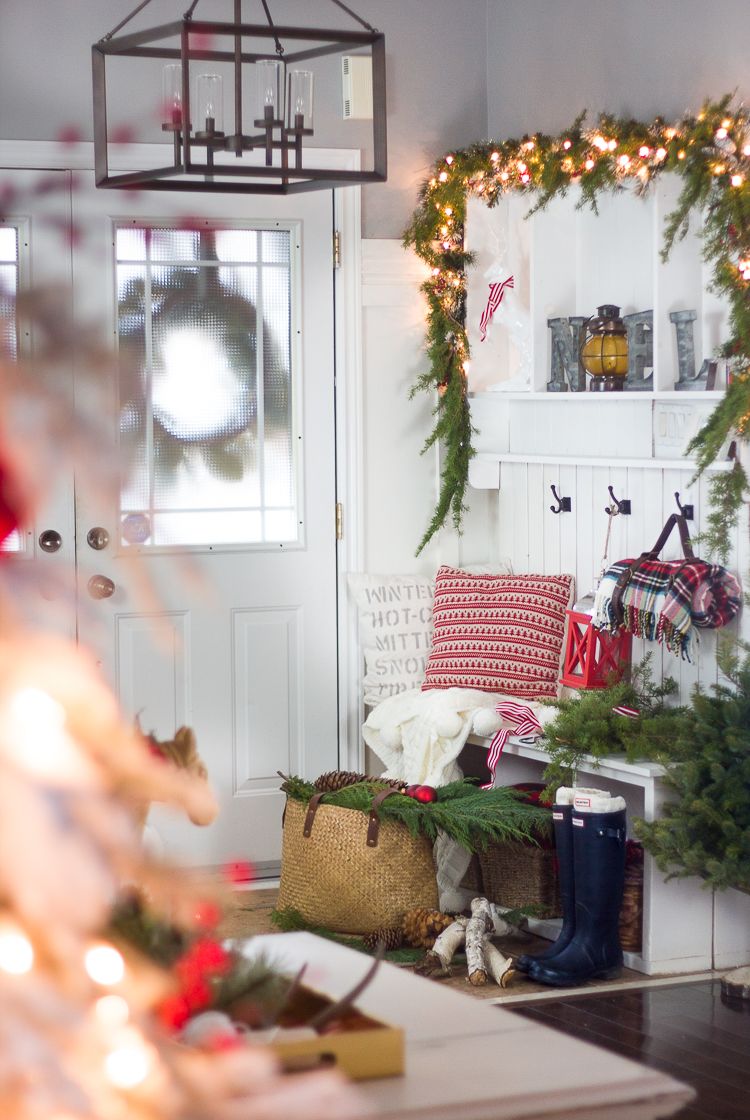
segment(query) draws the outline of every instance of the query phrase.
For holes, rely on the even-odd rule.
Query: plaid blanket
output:
[[[638,637],[663,643],[670,651],[689,660],[694,628],[717,628],[725,625],[738,614],[742,601],[742,590],[738,579],[724,568],[696,559],[672,561],[625,559],[611,566],[604,574],[596,594],[593,621],[596,627],[610,631],[617,630],[620,624],[613,607],[612,598],[619,577],[633,564],[637,565],[622,594],[622,627]]]

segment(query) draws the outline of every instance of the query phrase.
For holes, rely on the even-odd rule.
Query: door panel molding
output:
[[[176,728],[191,723],[191,701],[188,669],[190,633],[190,616],[188,611],[167,611],[151,614],[120,614],[115,616],[116,642],[116,692],[125,711],[135,710],[135,697],[149,696],[149,726],[142,729],[147,733],[154,733],[160,738],[171,738]],[[163,653],[154,672],[153,657],[148,656],[155,646]]]
[[[302,682],[304,671],[301,655],[302,606],[269,608],[237,609],[232,611],[233,656],[232,661],[234,726],[233,730],[234,798],[242,797],[279,788],[277,772],[296,773],[300,771],[302,750],[300,741]],[[264,724],[263,713],[268,710],[261,700],[267,701],[274,691],[293,700],[286,709],[280,705],[272,719]],[[262,644],[256,637],[261,630],[263,634]]]

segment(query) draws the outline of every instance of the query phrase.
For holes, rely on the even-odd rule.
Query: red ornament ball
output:
[[[416,800],[423,803],[431,803],[437,801],[437,791],[433,787],[426,785],[418,785],[413,795]]]

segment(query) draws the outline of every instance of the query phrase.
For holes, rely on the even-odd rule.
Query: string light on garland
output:
[[[423,289],[428,299],[428,370],[419,377],[411,392],[438,390],[435,425],[422,450],[426,450],[439,441],[443,449],[441,485],[436,508],[417,549],[419,553],[449,517],[457,531],[461,529],[470,458],[474,455],[466,376],[470,356],[465,327],[465,270],[472,257],[465,250],[463,233],[467,196],[476,196],[490,206],[511,189],[537,193],[531,213],[580,182],[583,202],[595,207],[598,194],[617,189],[630,178],[643,193],[663,170],[675,172],[684,180],[682,194],[666,223],[664,256],[685,230],[692,206],[708,206],[704,235],[705,255],[714,265],[714,286],[728,298],[730,335],[724,356],[731,356],[736,373],[750,366],[750,312],[746,288],[750,277],[750,151],[750,115],[741,106],[729,116],[730,94],[672,126],[658,119],[647,124],[602,114],[595,129],[583,130],[583,115],[557,138],[541,135],[475,144],[441,158],[422,188],[420,202],[404,235],[404,246],[411,247],[431,268]],[[709,421],[696,438],[700,470],[713,460],[702,461],[701,439],[714,448],[714,430],[718,425],[727,435],[748,408],[737,404],[737,411],[725,408],[718,422]],[[726,230],[731,221],[738,228],[731,246],[727,245]],[[745,401],[750,408],[750,387],[745,387]]]
[[[21,976],[31,971],[34,963],[34,952],[32,944],[23,932],[13,927],[9,926],[0,930],[0,970],[14,976]]]
[[[85,968],[90,978],[96,983],[102,986],[113,986],[121,982],[125,974],[125,965],[121,953],[113,946],[105,944],[100,944],[91,947],[87,952],[85,958]]]

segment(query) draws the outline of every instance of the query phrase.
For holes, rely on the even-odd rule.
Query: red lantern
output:
[[[561,684],[577,689],[602,688],[611,683],[613,679],[619,680],[630,662],[632,637],[630,633],[622,630],[614,634],[596,628],[590,615],[569,609],[566,613],[567,619],[567,631],[563,670],[561,678]]]

